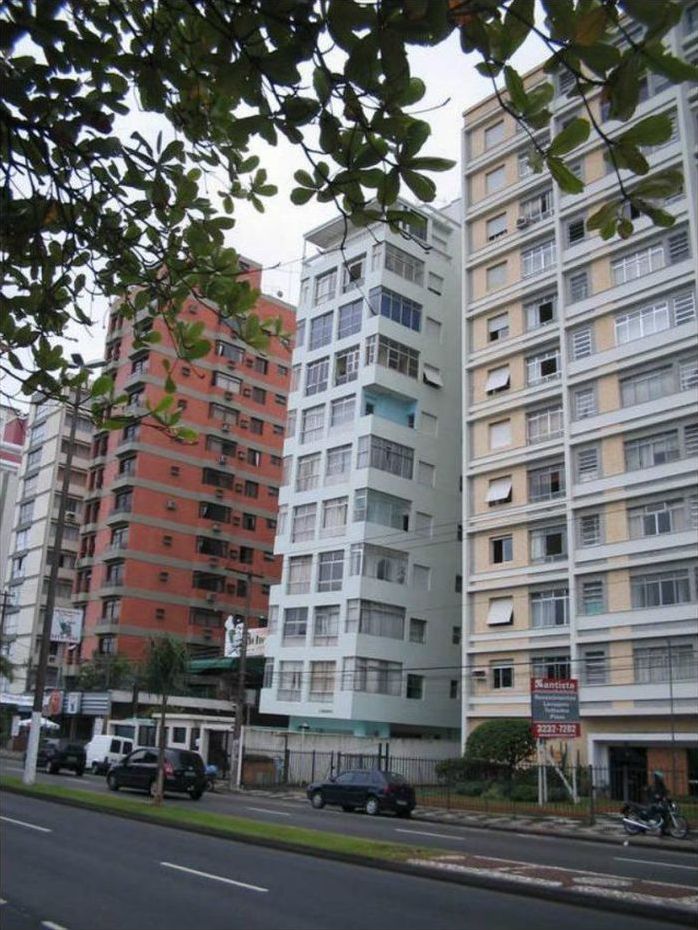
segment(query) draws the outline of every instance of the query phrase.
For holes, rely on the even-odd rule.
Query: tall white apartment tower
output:
[[[584,196],[562,195],[546,173],[532,174],[526,155],[527,139],[491,97],[465,113],[464,137],[464,418],[464,496],[465,559],[463,735],[488,718],[530,716],[529,676],[580,679],[582,737],[569,745],[570,757],[607,767],[612,791],[617,792],[625,769],[675,770],[674,791],[685,794],[698,773],[696,713],[698,709],[698,488],[698,358],[696,312],[697,205],[696,160],[698,89],[674,86],[652,74],[641,84],[641,101],[632,123],[652,114],[669,113],[674,129],[672,138],[648,154],[653,169],[678,168],[684,175],[684,191],[667,205],[677,222],[665,230],[637,217],[631,239],[603,241],[585,229],[584,220],[617,189],[617,179],[601,145],[594,138],[573,153],[573,171],[587,183]],[[567,97],[572,77],[557,75],[552,130],[556,132],[580,112],[579,98]],[[698,4],[669,37],[677,54],[692,60],[698,50]],[[628,128],[612,121],[598,98],[591,107],[610,135]],[[528,87],[549,78],[539,70],[527,75]]]
[[[89,417],[79,416],[77,421],[65,525],[61,551],[57,554],[53,548],[72,413],[59,403],[36,397],[32,401],[19,476],[19,482],[10,547],[7,587],[9,595],[5,621],[5,638],[8,642],[8,654],[13,666],[13,680],[8,690],[19,692],[33,689],[35,668],[38,660],[46,594],[53,558],[59,558],[56,607],[71,607],[76,568],[83,503],[86,493],[93,424]],[[75,669],[72,652],[65,643],[51,642],[46,682],[49,687],[60,685],[65,664]]]
[[[306,243],[319,253],[304,262],[292,383],[276,549],[284,558],[282,583],[272,588],[262,712],[290,715],[290,727],[384,737],[400,735],[452,735],[460,724],[460,423],[460,234],[457,204],[443,211],[419,208],[424,221],[396,234],[382,226],[356,230],[337,218],[308,233]]]

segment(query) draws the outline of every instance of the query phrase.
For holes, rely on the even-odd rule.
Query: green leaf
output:
[[[419,157],[410,161],[409,166],[416,170],[423,170],[440,172],[449,170],[457,164],[454,160],[437,157]]]
[[[608,22],[608,15],[604,7],[597,7],[589,10],[578,15],[575,22],[574,38],[574,42],[583,46],[591,46],[597,43],[604,33]]]
[[[671,136],[673,129],[672,121],[667,113],[663,113],[644,118],[617,138],[621,141],[634,145],[653,146],[668,141]]]
[[[289,195],[292,203],[298,206],[302,206],[311,200],[315,194],[315,190],[307,188],[294,188]]]
[[[511,101],[514,107],[521,113],[527,112],[528,108],[528,98],[524,86],[523,80],[515,69],[508,65],[504,69],[505,84]]]
[[[412,192],[418,199],[424,202],[429,202],[433,201],[436,195],[436,187],[433,181],[429,178],[408,169],[401,170],[401,177]]]
[[[594,213],[587,218],[586,223],[587,229],[599,229],[607,224],[612,218],[616,217],[619,206],[619,201],[612,201],[606,203]]]
[[[563,155],[571,151],[578,146],[586,142],[589,137],[591,128],[590,123],[585,119],[579,118],[575,118],[553,138],[549,148],[549,153],[555,156]]]
[[[643,213],[649,217],[655,225],[667,228],[673,226],[675,222],[675,217],[662,209],[656,208],[646,204],[643,204],[641,209]]]
[[[584,189],[584,185],[582,181],[574,175],[561,159],[554,156],[547,156],[546,162],[553,177],[561,189],[566,193],[576,194],[581,193]]]
[[[101,374],[95,381],[92,386],[91,392],[91,396],[96,397],[100,395],[108,395],[113,391],[114,385],[114,377],[108,374]]]

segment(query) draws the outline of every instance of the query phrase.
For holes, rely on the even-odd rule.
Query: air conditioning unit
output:
[[[250,358],[246,358],[245,363],[247,367],[252,368],[254,365],[254,359]]]
[[[232,560],[237,561],[239,558],[239,550],[237,549],[230,549],[229,552],[229,558]]]
[[[65,517],[66,522],[68,522],[72,523],[76,522],[76,513],[74,512],[66,512]]]
[[[215,567],[219,565],[219,562],[218,558],[213,557],[209,559],[209,563],[210,567]]]
[[[242,525],[241,524],[241,518],[238,516],[234,516],[232,520],[233,525],[238,526]]]
[[[245,461],[246,457],[246,453],[242,450],[238,451],[238,459],[242,461]]]
[[[487,678],[487,671],[484,669],[474,669],[472,673],[472,678],[478,680],[482,680]]]
[[[206,601],[210,603],[211,603],[215,602],[216,598],[216,594],[213,592],[211,592],[206,595]]]
[[[223,489],[219,488],[215,490],[215,496],[218,500],[223,498]]]
[[[229,433],[230,428],[229,424],[225,423],[224,422],[221,426],[221,431],[225,433]]]
[[[224,399],[228,401],[232,401],[233,400],[233,396],[232,392],[228,391],[227,390],[224,394]]]
[[[244,397],[251,397],[251,390],[247,388],[244,388],[242,392]]]
[[[163,571],[159,573],[159,577],[160,581],[166,581],[169,579],[169,575],[167,571]]]
[[[237,366],[235,362],[233,361],[228,361],[227,363],[227,367],[231,370],[235,370]]]
[[[176,501],[171,499],[167,501],[166,505],[166,509],[173,511],[177,509]]]
[[[516,223],[517,229],[523,229],[527,227],[530,223],[529,217],[522,216],[517,219]]]
[[[228,460],[226,456],[222,455],[219,459],[219,464],[222,465],[226,465]]]
[[[241,483],[236,483],[235,486],[235,491],[239,493],[242,493],[244,489],[244,485]]]
[[[240,427],[244,429],[247,429],[249,425],[249,420],[245,419],[241,419],[240,422]]]
[[[212,526],[212,531],[216,533],[218,533],[221,531],[221,527],[219,523],[214,523]]]

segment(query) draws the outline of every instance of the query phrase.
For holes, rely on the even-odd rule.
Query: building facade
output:
[[[530,715],[529,677],[578,678],[581,691],[582,738],[571,746],[579,756],[616,772],[625,764],[665,768],[668,747],[677,776],[676,789],[687,790],[688,768],[698,766],[689,749],[696,746],[698,565],[697,559],[698,363],[696,312],[697,192],[695,159],[698,94],[694,86],[675,87],[653,74],[643,81],[635,122],[651,114],[668,113],[673,125],[672,139],[648,152],[652,169],[679,168],[685,179],[683,192],[667,205],[677,221],[667,230],[635,217],[632,238],[603,241],[583,223],[617,188],[618,180],[598,141],[593,138],[572,153],[573,170],[587,185],[583,196],[563,195],[546,173],[534,174],[529,166],[527,138],[492,97],[466,112],[464,134],[464,471],[465,582],[463,736],[485,719]],[[580,113],[579,99],[569,95],[571,76],[557,75],[552,132]],[[698,22],[694,16],[676,28],[671,40],[681,57],[695,57]],[[591,107],[610,135],[628,127],[611,121],[598,98]],[[548,78],[540,70],[527,76],[528,87]]]
[[[176,405],[183,415],[179,425],[192,428],[199,434],[195,443],[176,441],[149,418],[118,431],[101,431],[94,438],[80,548],[75,600],[86,609],[82,658],[119,655],[129,659],[141,659],[153,635],[169,633],[187,642],[191,655],[222,655],[227,617],[247,617],[251,628],[266,623],[269,586],[279,578],[280,565],[273,553],[282,462],[283,435],[290,376],[290,351],[275,336],[264,353],[247,347],[215,309],[192,299],[183,310],[188,321],[202,323],[212,351],[192,364],[179,362],[161,319],[154,324],[162,339],[143,348],[134,348],[134,324],[124,319],[116,305],[111,313],[106,346],[106,370],[113,374],[117,389],[128,394],[128,409],[137,415],[162,397],[167,363],[171,363],[177,386]],[[278,299],[261,295],[253,312],[262,319],[281,317],[285,333],[295,332],[294,308]],[[247,261],[244,266],[250,285],[259,290],[262,268]]]
[[[57,608],[71,609],[79,545],[79,531],[87,485],[92,436],[92,420],[80,414],[77,419],[65,523],[60,553],[56,554],[53,545],[56,529],[72,415],[70,408],[58,402],[35,397],[31,404],[21,462],[6,581],[8,596],[4,633],[9,658],[13,665],[13,680],[8,689],[20,693],[33,687],[35,670],[38,659],[48,583],[53,558],[59,559],[55,604]],[[65,671],[73,669],[76,656],[75,643],[55,641],[50,644],[46,683],[49,688],[61,685]]]
[[[460,601],[459,508],[460,389],[459,228],[456,210],[435,211],[419,208],[424,221],[394,233],[383,227],[358,230],[337,219],[314,230],[305,238],[311,250],[321,250],[304,263],[286,443],[276,551],[284,557],[281,584],[272,588],[261,711],[289,715],[291,728],[375,736],[452,734],[459,724]]]
[[[7,574],[9,547],[14,518],[18,481],[18,475],[26,432],[26,416],[11,407],[0,405],[0,580],[4,581]]]

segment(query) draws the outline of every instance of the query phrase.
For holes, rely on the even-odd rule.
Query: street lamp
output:
[[[78,417],[83,396],[83,384],[81,380],[74,388],[74,395],[71,406],[72,416],[65,458],[56,530],[53,547],[54,555],[50,571],[42,629],[39,657],[37,666],[33,705],[25,763],[22,780],[25,785],[33,785],[36,779],[36,767],[43,709],[52,621],[55,605],[59,566],[71,473]],[[72,360],[81,373],[102,366],[103,361],[86,364],[80,354],[72,354]]]

